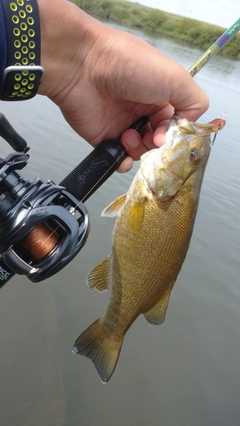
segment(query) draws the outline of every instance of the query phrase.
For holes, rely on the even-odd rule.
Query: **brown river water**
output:
[[[218,135],[207,166],[193,237],[187,257],[172,293],[165,323],[161,326],[150,327],[143,317],[138,318],[127,334],[116,371],[107,386],[102,384],[90,361],[72,353],[72,346],[77,336],[92,322],[105,312],[109,297],[108,293],[92,294],[84,283],[90,270],[110,253],[113,219],[99,217],[107,204],[127,190],[138,165],[129,173],[122,175],[116,173],[86,202],[91,222],[91,232],[86,245],[77,257],[61,272],[42,283],[34,284],[24,277],[14,277],[0,292],[0,379],[0,426],[227,426],[240,426],[240,420],[240,183],[240,62],[232,61],[216,56],[195,78],[207,93],[211,102],[209,110],[199,121],[206,123],[227,110],[227,125]],[[21,103],[0,103],[0,109],[31,147],[29,165],[21,172],[25,177],[32,178],[37,176],[59,182],[91,151],[91,147],[71,130],[54,104],[40,96],[30,101]],[[131,30],[188,68],[195,62],[202,52],[166,39]],[[12,150],[1,138],[0,156],[4,157]]]

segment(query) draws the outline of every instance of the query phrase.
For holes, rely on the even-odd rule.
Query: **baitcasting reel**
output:
[[[27,143],[20,135],[16,133],[3,114],[0,114],[0,134],[11,146],[16,152],[10,154],[4,159],[0,159],[0,288],[5,284],[16,274],[27,276],[33,282],[39,282],[52,276],[66,266],[78,253],[85,243],[89,232],[89,218],[88,213],[83,202],[87,200],[118,167],[126,156],[126,151],[119,140],[105,140],[96,148],[64,179],[57,185],[52,181],[45,182],[39,177],[29,180],[22,177],[18,171],[23,169],[27,164],[29,157]],[[147,122],[147,117],[142,117],[130,127],[140,132]]]

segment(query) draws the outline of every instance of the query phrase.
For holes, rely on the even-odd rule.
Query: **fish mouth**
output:
[[[175,114],[174,114],[169,124],[169,128],[168,130],[173,126],[177,126],[179,131],[183,134],[186,135],[199,135],[203,134],[210,133],[213,131],[213,127],[212,123],[202,124],[200,124],[195,122],[191,122],[185,118],[181,118]]]
[[[190,140],[193,136],[197,136],[209,134],[214,133],[213,139],[209,138],[210,147],[214,144],[218,131],[224,127],[226,122],[224,116],[225,118],[226,112],[219,118],[211,121],[205,124],[201,124],[196,122],[191,122],[186,119],[179,118],[175,113],[170,121],[168,130],[166,134],[166,142],[168,139],[168,132],[173,136],[177,133],[177,129],[182,134],[184,134],[186,140]],[[174,128],[175,126],[175,132]]]

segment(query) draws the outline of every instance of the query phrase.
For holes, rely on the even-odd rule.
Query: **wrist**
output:
[[[41,29],[41,64],[45,71],[44,77],[41,83],[38,93],[47,96],[58,103],[69,93],[76,83],[80,81],[86,72],[86,67],[85,65],[86,59],[100,32],[105,26],[88,15],[79,8],[67,0],[38,0]]]
[[[3,0],[1,4],[1,14],[4,21],[5,43],[3,38],[6,53],[2,59],[4,68],[3,73],[1,93],[1,100],[8,101],[17,101],[31,98],[35,96],[38,90],[44,71],[40,64],[40,27],[37,0],[19,0],[15,1]]]

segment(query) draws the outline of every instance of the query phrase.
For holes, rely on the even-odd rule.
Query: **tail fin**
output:
[[[102,324],[101,319],[98,319],[83,332],[78,338],[75,343],[73,347],[73,352],[85,356],[90,359],[91,359],[103,383],[108,382],[112,375],[115,369],[118,360],[122,345],[123,338],[117,340],[107,335]]]

